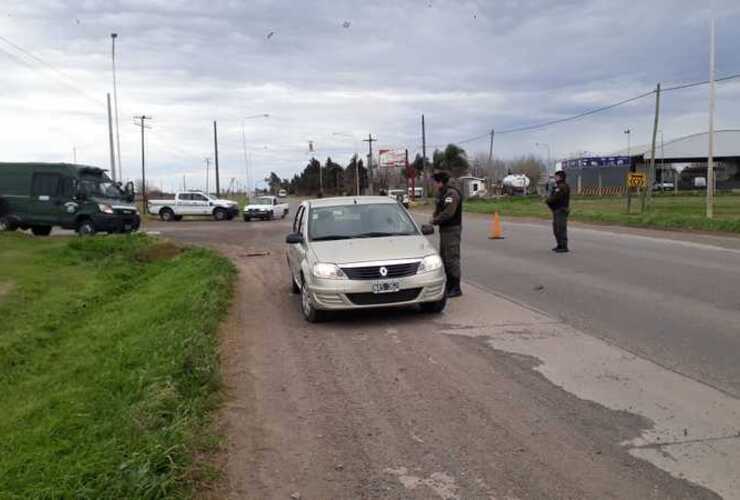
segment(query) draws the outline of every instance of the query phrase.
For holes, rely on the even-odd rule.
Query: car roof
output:
[[[385,204],[397,204],[397,201],[386,196],[348,196],[344,197],[338,197],[314,199],[308,201],[308,204],[312,207],[330,207],[354,205]]]

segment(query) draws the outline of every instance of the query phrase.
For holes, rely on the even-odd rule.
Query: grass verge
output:
[[[705,204],[704,197],[687,195],[674,196],[661,194],[654,197],[652,210],[639,214],[640,199],[633,199],[632,214],[626,214],[626,203],[624,198],[603,198],[597,199],[575,197],[571,199],[571,220],[593,223],[667,229],[682,229],[736,233],[740,234],[740,196],[728,194],[717,196],[715,207],[715,217],[709,220],[704,216]],[[551,218],[551,213],[540,197],[515,197],[496,200],[469,200],[464,205],[466,212],[491,213],[498,210],[500,215],[539,218]]]
[[[204,249],[181,249],[141,235],[97,238],[33,238],[18,234],[0,234],[0,282],[7,291],[0,299],[0,453],[0,499],[31,498],[171,498],[191,495],[195,483],[211,472],[193,462],[193,455],[217,443],[209,428],[209,413],[218,404],[220,383],[215,332],[229,305],[235,271],[230,261]]]

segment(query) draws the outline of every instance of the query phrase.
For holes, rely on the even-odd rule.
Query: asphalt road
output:
[[[311,325],[302,320],[297,297],[290,294],[284,252],[290,221],[148,223],[146,229],[183,242],[210,245],[231,258],[241,272],[233,309],[221,335],[223,369],[228,398],[219,418],[227,438],[220,462],[226,472],[223,483],[203,496],[218,498],[658,498],[740,498],[740,401],[732,395],[737,389],[737,368],[730,362],[737,351],[737,294],[732,295],[740,255],[735,240],[666,241],[643,234],[572,228],[572,254],[552,255],[548,226],[538,223],[515,224],[505,221],[506,240],[488,241],[486,218],[467,217],[463,250],[465,297],[451,301],[445,314],[435,317],[408,310],[341,314],[325,324]],[[707,271],[719,282],[707,286],[691,282]],[[711,255],[695,264],[694,257]]]
[[[643,357],[740,398],[740,238],[669,233],[658,231],[598,228],[571,224],[569,234],[571,253],[562,255],[551,252],[554,242],[550,224],[537,221],[519,222],[509,219],[503,221],[505,240],[488,240],[489,221],[486,217],[470,215],[465,217],[462,248],[464,279],[546,312],[583,331],[606,340]]]

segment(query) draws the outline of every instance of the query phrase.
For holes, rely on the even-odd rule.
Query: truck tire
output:
[[[222,208],[216,208],[213,212],[213,214],[214,220],[218,221],[222,221],[226,219],[227,215],[226,211]]]
[[[17,230],[18,226],[15,220],[9,216],[0,216],[0,232],[11,232]]]
[[[175,214],[172,209],[168,208],[162,208],[159,213],[160,219],[165,222],[170,222],[176,220],[176,218]]]
[[[47,236],[51,233],[52,227],[50,226],[32,226],[31,229],[32,234],[36,236]]]
[[[77,225],[76,231],[79,236],[92,236],[96,234],[96,229],[92,220],[88,218],[86,218],[79,221]]]

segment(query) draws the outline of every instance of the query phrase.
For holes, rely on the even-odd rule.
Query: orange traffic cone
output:
[[[491,221],[489,239],[503,239],[501,224],[499,216],[498,211],[495,211]]]

